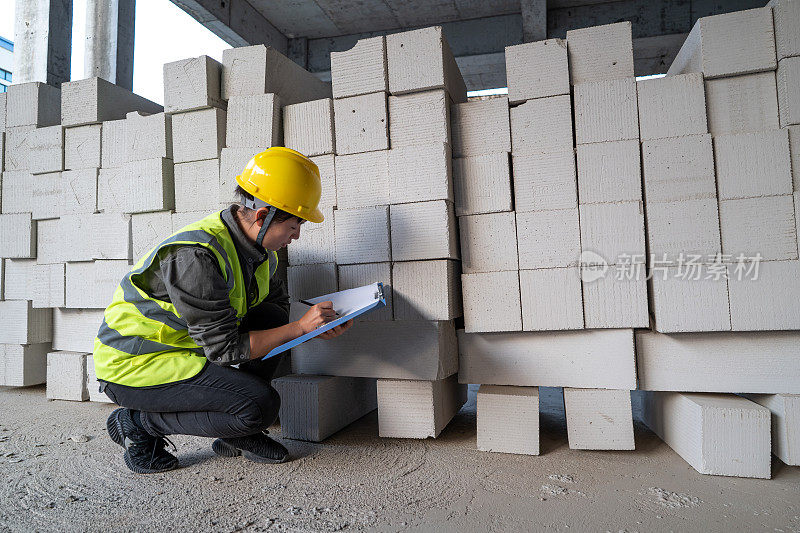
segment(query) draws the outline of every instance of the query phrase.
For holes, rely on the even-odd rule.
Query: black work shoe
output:
[[[282,445],[265,434],[248,435],[250,436],[216,439],[212,444],[212,450],[218,455],[225,457],[234,457],[242,455],[247,459],[255,462],[264,463],[281,463],[286,462],[289,458],[288,450]]]
[[[162,437],[155,437],[138,427],[133,420],[130,410],[125,408],[120,408],[112,412],[107,421],[108,434],[114,442],[125,448],[124,459],[126,466],[135,473],[146,474],[163,472],[177,468],[179,459],[165,450],[166,439]]]

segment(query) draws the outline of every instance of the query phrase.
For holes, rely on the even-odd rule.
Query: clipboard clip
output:
[[[382,301],[385,301],[384,295],[383,284],[384,283],[378,282],[377,285],[377,290],[374,297]]]

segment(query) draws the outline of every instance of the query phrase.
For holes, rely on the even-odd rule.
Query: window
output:
[[[0,69],[0,80],[5,80],[9,82],[13,81],[12,80],[12,73],[8,71],[1,68]]]

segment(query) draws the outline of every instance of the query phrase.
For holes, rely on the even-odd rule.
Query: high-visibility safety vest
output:
[[[187,324],[170,302],[154,298],[143,290],[140,283],[144,272],[151,267],[159,251],[172,246],[201,246],[211,251],[216,258],[228,286],[230,302],[239,323],[249,309],[261,303],[268,294],[270,278],[277,268],[277,253],[270,252],[267,260],[256,269],[255,276],[258,287],[258,297],[248,305],[245,282],[233,240],[221,217],[221,212],[216,212],[201,220],[185,227],[163,241],[146,254],[122,280],[115,291],[112,303],[105,310],[104,319],[94,343],[94,361],[97,379],[132,387],[154,386],[188,379],[198,374],[206,364],[204,352],[189,335]]]

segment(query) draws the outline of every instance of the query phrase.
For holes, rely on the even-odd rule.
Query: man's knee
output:
[[[280,398],[276,390],[269,385],[251,399],[249,408],[244,411],[239,418],[243,426],[243,431],[247,434],[255,434],[265,429],[274,423],[277,418],[280,406]]]

